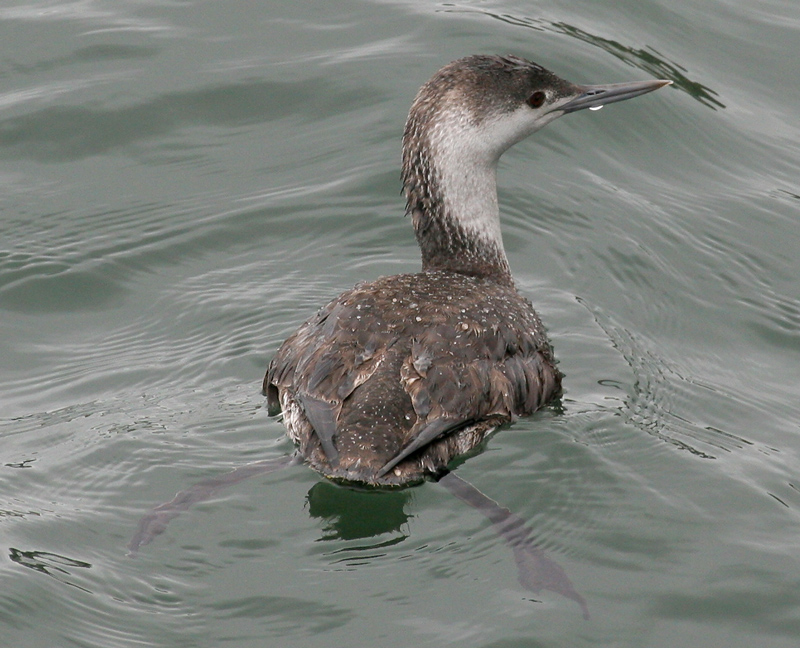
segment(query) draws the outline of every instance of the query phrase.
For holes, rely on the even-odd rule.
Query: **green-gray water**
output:
[[[196,2],[53,0],[0,6],[0,645],[33,647],[202,646],[466,646],[498,648],[560,646],[795,648],[800,642],[800,283],[800,131],[800,5],[790,0],[487,2]],[[330,485],[301,465],[242,482],[181,515],[134,559],[124,549],[144,512],[192,484],[251,462],[291,453],[280,423],[268,417],[258,388],[269,359],[283,338],[327,300],[360,280],[418,268],[418,254],[399,191],[399,144],[406,111],[417,89],[442,63],[477,52],[522,54],[579,84],[669,78],[675,85],[642,98],[561,119],[505,155],[499,175],[504,236],[515,278],[547,324],[566,381],[562,405],[503,430],[457,470],[459,475],[527,521],[541,548],[566,571],[593,615],[584,622],[575,603],[546,591],[536,595],[519,585],[512,555],[484,518],[434,483],[398,493],[358,493]]]

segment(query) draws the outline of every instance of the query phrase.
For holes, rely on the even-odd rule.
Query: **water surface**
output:
[[[98,2],[18,2],[0,9],[0,538],[2,643],[17,646],[466,646],[795,647],[800,639],[799,491],[800,343],[798,129],[800,8],[787,0],[646,2],[339,2],[330,3]],[[143,512],[193,484],[249,463],[291,453],[279,422],[268,417],[258,387],[280,341],[324,302],[360,280],[418,268],[418,253],[399,193],[399,140],[408,106],[418,86],[445,62],[475,52],[523,54],[578,84],[668,77],[674,86],[642,98],[558,121],[504,156],[500,173],[504,236],[515,277],[548,326],[566,380],[561,404],[497,433],[457,474],[527,521],[540,547],[567,572],[593,614],[584,622],[575,603],[549,592],[533,593],[519,585],[512,555],[483,517],[433,483],[398,493],[357,493],[328,484],[300,465],[242,482],[182,515],[134,560],[124,550]]]

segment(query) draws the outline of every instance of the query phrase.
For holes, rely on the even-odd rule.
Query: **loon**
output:
[[[527,60],[514,56],[477,55],[459,59],[442,68],[420,89],[413,102],[403,133],[402,186],[422,257],[421,272],[379,278],[342,293],[298,328],[279,348],[262,383],[271,416],[282,412],[284,423],[302,458],[322,475],[340,482],[371,486],[405,486],[446,474],[449,462],[477,446],[493,429],[539,410],[560,394],[562,377],[540,318],[531,304],[515,287],[501,235],[496,179],[498,159],[510,147],[562,115],[642,95],[672,83],[664,80],[598,85],[576,85]]]

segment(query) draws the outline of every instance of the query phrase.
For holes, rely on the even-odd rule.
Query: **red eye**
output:
[[[546,97],[545,92],[541,91],[536,91],[532,94],[531,94],[527,101],[528,105],[533,108],[540,108],[545,103]]]

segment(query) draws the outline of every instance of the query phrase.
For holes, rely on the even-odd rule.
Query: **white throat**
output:
[[[474,123],[465,109],[455,106],[438,120],[430,135],[430,143],[438,175],[441,197],[448,215],[460,225],[466,233],[496,248],[502,259],[506,259],[501,232],[497,188],[497,167],[500,156],[509,148],[543,126],[551,119],[532,119],[532,112],[526,108],[485,119],[479,124]]]
[[[461,227],[467,235],[495,248],[500,255],[505,258],[501,231],[497,189],[497,166],[499,154],[487,139],[487,130],[470,122],[466,113],[454,111],[440,119],[430,134],[430,145],[436,171],[441,198],[446,214]]]

